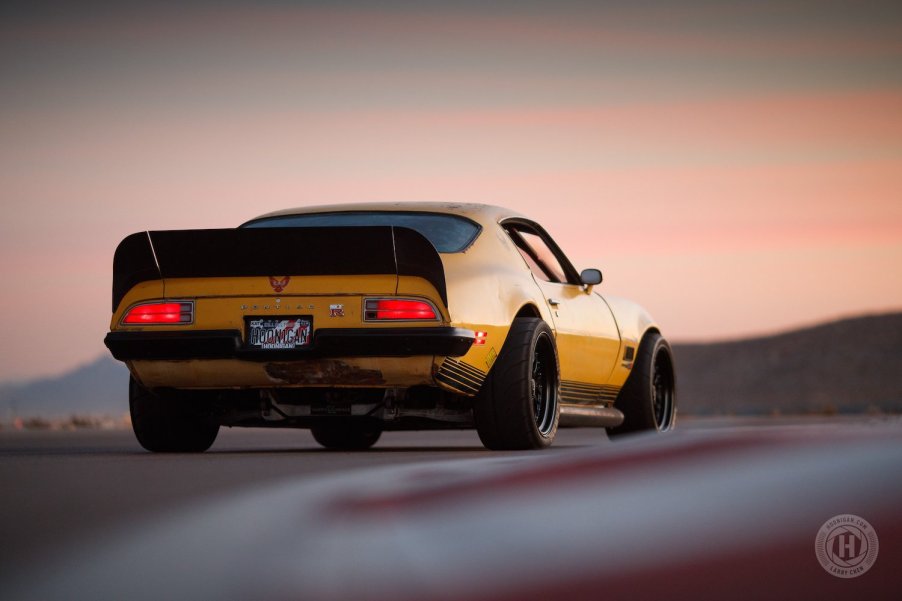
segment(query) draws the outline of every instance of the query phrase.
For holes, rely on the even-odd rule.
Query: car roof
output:
[[[492,205],[473,203],[433,202],[370,202],[362,203],[320,205],[292,208],[267,213],[256,217],[249,221],[253,221],[264,218],[306,214],[348,212],[420,212],[459,215],[465,217],[482,224],[497,223],[507,218],[524,216],[512,210]]]

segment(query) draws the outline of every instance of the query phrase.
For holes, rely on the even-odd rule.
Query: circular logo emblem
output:
[[[817,533],[815,544],[816,555],[823,569],[834,576],[841,578],[852,578],[860,576],[869,570],[875,562],[879,551],[878,538],[875,529],[863,518],[849,514],[841,514],[833,517],[826,521]]]

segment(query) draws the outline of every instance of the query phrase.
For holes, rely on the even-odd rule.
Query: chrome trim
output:
[[[361,308],[361,317],[363,322],[372,323],[389,323],[422,322],[442,322],[442,315],[434,303],[430,299],[419,297],[387,297],[381,296],[379,297],[366,297],[362,299]],[[405,300],[423,302],[427,304],[432,308],[435,318],[431,319],[368,319],[366,316],[367,311],[366,306],[367,301],[379,301],[384,300],[388,301],[395,300]]]

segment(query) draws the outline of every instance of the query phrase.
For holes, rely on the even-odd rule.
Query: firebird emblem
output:
[[[273,289],[277,293],[281,293],[288,284],[290,280],[290,276],[286,276],[282,279],[273,276],[269,276],[269,282]]]

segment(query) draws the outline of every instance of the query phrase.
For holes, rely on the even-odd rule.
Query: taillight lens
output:
[[[122,321],[123,324],[136,325],[188,324],[193,322],[193,302],[158,302],[137,305],[128,310]]]
[[[428,302],[416,300],[398,299],[366,299],[364,309],[365,320],[371,321],[386,320],[437,320],[435,308]]]

